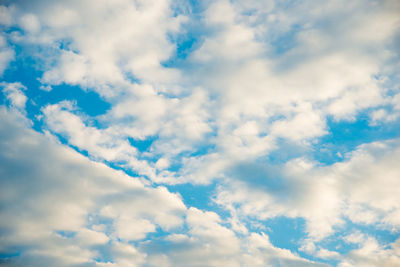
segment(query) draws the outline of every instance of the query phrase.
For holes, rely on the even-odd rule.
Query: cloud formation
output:
[[[19,0],[2,2],[0,9],[0,82],[1,178],[1,226],[0,260],[8,265],[57,266],[332,266],[395,265],[399,263],[400,192],[398,159],[400,155],[399,131],[400,111],[399,62],[400,4],[393,0],[324,1],[230,1],[226,0],[193,2],[175,0],[61,1],[40,0],[33,3]],[[289,222],[288,230],[281,221],[282,217]],[[296,234],[290,238],[284,235],[292,231]]]
[[[51,266],[142,266],[145,262],[147,266],[220,266],[224,264],[252,266],[263,265],[267,262],[287,262],[309,266],[315,265],[311,262],[294,255],[290,251],[277,248],[270,243],[267,236],[254,233],[242,240],[230,229],[222,225],[223,222],[216,213],[187,207],[183,203],[181,197],[168,191],[165,187],[150,187],[137,179],[110,168],[103,164],[91,161],[70,148],[64,146],[51,139],[30,129],[28,121],[19,113],[9,111],[2,107],[0,112],[1,126],[1,199],[2,207],[0,211],[1,217],[7,219],[1,220],[2,238],[0,249],[5,257],[0,261],[8,266]],[[150,233],[159,233],[160,237],[153,239],[147,239]],[[270,254],[260,253],[265,248]]]

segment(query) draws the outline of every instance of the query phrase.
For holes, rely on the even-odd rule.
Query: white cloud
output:
[[[104,3],[94,3],[90,1],[56,2],[39,2],[35,7],[19,2],[16,15],[20,21],[37,21],[33,23],[22,23],[22,28],[29,24],[36,37],[21,36],[13,41],[38,45],[55,50],[47,61],[41,81],[49,85],[69,84],[96,91],[112,104],[111,110],[101,118],[107,125],[106,129],[89,128],[87,132],[96,132],[95,136],[105,136],[114,143],[125,143],[127,137],[143,140],[150,137],[157,137],[146,156],[153,159],[166,158],[170,163],[184,166],[176,173],[164,171],[160,180],[146,162],[127,163],[158,182],[172,183],[191,181],[206,183],[223,176],[223,172],[238,160],[261,158],[279,147],[276,140],[283,139],[303,147],[327,133],[326,118],[332,116],[338,120],[353,120],[360,111],[388,103],[387,90],[375,75],[388,79],[393,72],[395,52],[389,46],[397,32],[396,3],[389,1],[375,4],[364,1],[355,1],[344,10],[341,2],[331,1],[323,7],[311,1],[289,4],[283,10],[281,5],[268,1],[243,3],[226,1],[204,4],[199,19],[188,11],[176,10],[176,4],[168,1],[133,2],[121,0],[111,6]],[[175,36],[190,31],[194,23],[205,30],[194,51],[188,55],[180,69],[164,67],[161,62],[173,58],[176,49]],[[118,145],[103,149],[95,149],[91,146],[92,156],[108,160],[116,159],[126,152]],[[367,38],[373,25],[386,28],[375,39]],[[189,156],[205,146],[210,147],[209,155]],[[88,150],[86,143],[71,139],[71,143],[81,149]],[[373,123],[384,116],[372,113]],[[63,129],[58,123],[55,133]]]
[[[14,83],[11,83],[1,82],[0,85],[3,89],[2,91],[10,102],[11,106],[21,111],[24,111],[27,100],[27,98],[23,91],[27,89],[26,88],[25,86],[18,82]]]
[[[355,120],[360,112],[369,112],[372,126],[397,122],[400,112],[399,89],[396,82],[399,55],[395,49],[399,32],[398,3],[394,1],[327,1],[322,5],[316,1],[245,1],[227,1],[205,2],[195,14],[175,8],[182,3],[164,0],[144,1],[119,0],[111,4],[104,1],[42,1],[17,1],[14,6],[0,6],[0,22],[6,30],[0,38],[0,75],[14,58],[13,45],[34,48],[29,56],[40,63],[42,89],[64,83],[95,91],[112,106],[107,113],[93,119],[67,101],[42,107],[46,129],[65,138],[69,145],[88,152],[90,158],[109,163],[134,171],[156,183],[182,183],[205,184],[217,180],[218,186],[215,201],[230,212],[233,217],[224,222],[215,213],[185,208],[181,200],[163,187],[149,188],[134,180],[99,163],[94,163],[70,150],[47,142],[43,137],[12,123],[5,111],[1,115],[11,128],[20,139],[8,137],[16,147],[5,147],[3,157],[18,167],[19,173],[10,175],[27,183],[20,187],[10,181],[4,189],[4,202],[26,192],[37,206],[21,198],[14,208],[27,211],[18,215],[7,208],[4,215],[10,218],[6,227],[13,227],[18,234],[6,237],[7,246],[27,244],[28,250],[20,257],[38,266],[90,262],[99,255],[94,247],[109,243],[108,253],[115,255],[115,261],[101,265],[141,265],[148,259],[155,266],[175,266],[184,261],[187,266],[205,263],[211,266],[231,265],[257,266],[282,264],[286,266],[313,265],[288,251],[273,247],[266,235],[249,233],[242,221],[261,220],[281,216],[305,218],[309,242],[302,247],[304,251],[320,258],[337,259],[337,253],[313,244],[333,233],[348,219],[353,222],[397,229],[400,223],[399,169],[395,160],[400,157],[399,140],[370,143],[359,147],[342,162],[322,167],[315,161],[299,157],[276,167],[265,164],[272,151],[285,154],[289,150],[307,150],[329,131],[327,121],[331,116],[336,120]],[[348,236],[348,242],[364,242],[364,247],[352,252],[342,265],[365,263],[370,252],[389,264],[396,262],[396,244],[391,251],[383,249],[374,241]],[[20,83],[3,84],[3,92],[12,106],[23,111],[28,100]],[[187,233],[172,233],[164,239],[171,244],[167,254],[162,251],[165,247],[150,239],[137,248],[136,243],[157,230],[168,231],[184,224],[189,228]],[[191,52],[184,58],[174,59],[179,40],[197,34]],[[131,145],[128,138],[152,142],[147,151],[140,151]],[[99,217],[111,221],[111,227],[98,222]],[[59,231],[75,232],[73,237],[63,236]],[[92,119],[100,121],[102,128],[92,125]],[[85,219],[89,215],[94,222],[89,226]],[[37,185],[23,175],[37,178]],[[176,68],[165,67],[167,61]],[[11,156],[21,154],[19,161]]]
[[[74,109],[73,103],[66,101],[43,108],[44,120],[51,131],[67,138],[70,144],[82,150],[86,150],[94,158],[122,164],[155,181],[166,180],[165,177],[160,179],[156,175],[156,169],[146,161],[138,159],[139,151],[128,142],[129,137],[142,140],[149,136],[158,136],[150,151],[140,153],[150,158],[163,154],[166,160],[184,151],[193,151],[193,148],[205,142],[204,136],[212,130],[206,123],[210,115],[206,111],[208,98],[203,91],[198,90],[188,97],[180,99],[174,98],[170,99],[156,93],[151,85],[135,85],[125,99],[117,104],[105,115],[101,117],[102,123],[109,126],[102,129],[90,126],[90,122],[85,121],[85,116]]]
[[[96,158],[104,159],[110,161],[121,161],[126,160],[131,157],[135,157],[137,150],[129,144],[128,140],[124,140],[118,137],[116,133],[100,130],[95,127],[86,126],[85,122],[77,115],[73,114],[74,108],[73,103],[69,102],[60,102],[62,103],[46,106],[43,110],[46,122],[53,131],[62,135],[69,139],[70,144],[87,151]]]
[[[237,237],[233,231],[224,225],[224,221],[215,213],[194,208],[187,209],[180,198],[163,187],[151,188],[144,185],[137,179],[128,176],[120,171],[113,170],[103,164],[91,161],[73,150],[65,147],[28,128],[27,121],[21,114],[8,111],[3,107],[0,111],[1,159],[0,170],[6,178],[1,179],[0,200],[3,205],[0,211],[2,219],[0,227],[5,230],[0,248],[2,252],[12,253],[18,249],[19,255],[2,261],[11,266],[29,265],[34,266],[52,265],[63,266],[79,265],[90,266],[160,266],[220,266],[225,263],[234,266],[262,266],[278,263],[288,266],[324,266],[300,258],[289,251],[276,248],[270,243],[266,235],[251,234],[242,238]],[[169,233],[164,238],[144,240],[148,233],[154,232],[159,228]],[[137,241],[134,246],[130,241]]]
[[[338,266],[342,267],[365,266],[383,266],[394,267],[400,265],[400,255],[399,257],[400,247],[399,246],[400,240],[397,240],[385,248],[378,244],[378,242],[374,238],[370,237],[364,241],[359,249],[352,250],[346,257]]]
[[[267,266],[322,266],[327,266],[326,264],[320,263],[316,263],[303,259],[296,255],[292,254],[289,250],[277,248],[273,246],[270,242],[268,237],[264,234],[252,234],[249,238],[248,245],[249,253],[246,257],[248,261],[245,266],[265,266],[265,263],[270,264]]]
[[[301,159],[297,159],[288,163],[279,170],[261,165],[245,163],[243,168],[234,169],[230,174],[230,179],[235,178],[220,188],[216,198],[217,203],[230,209],[235,206],[242,219],[251,216],[261,219],[272,218],[276,216],[301,217],[306,218],[306,230],[311,238],[319,240],[335,232],[335,227],[339,226],[344,223],[343,218],[347,218],[355,223],[374,224],[383,224],[380,226],[390,229],[399,227],[400,201],[399,196],[399,182],[397,178],[400,174],[397,160],[400,156],[399,139],[382,142],[377,142],[360,146],[356,151],[346,156],[348,160],[325,167],[316,166]]]
[[[168,1],[140,1],[134,2],[122,0],[111,5],[92,1],[54,2],[43,1],[30,8],[31,13],[23,16],[22,22],[34,16],[39,17],[44,29],[40,33],[36,40],[41,43],[46,42],[50,44],[62,40],[69,40],[68,51],[60,50],[60,57],[53,68],[45,72],[42,81],[51,84],[69,83],[78,84],[85,88],[91,88],[106,96],[115,96],[121,90],[115,86],[123,86],[129,83],[127,77],[133,76],[141,80],[153,82],[166,81],[171,81],[180,75],[175,70],[163,68],[160,63],[168,58],[173,51],[173,46],[168,39],[168,33],[176,31],[183,20],[182,16],[174,17]],[[140,25],[140,27],[131,27],[131,25]]]
[[[167,236],[163,242],[159,243],[154,240],[144,242],[142,245],[150,254],[149,261],[150,266],[221,266],[225,265],[234,266],[274,266],[278,265],[287,266],[327,266],[303,259],[287,250],[274,247],[265,234],[259,234],[253,233],[240,238],[236,237],[233,231],[226,227],[221,225],[221,220],[218,215],[213,212],[204,212],[191,207],[188,211],[186,222],[189,229],[187,233],[178,235],[174,234]]]
[[[87,74],[86,76],[87,70],[87,59],[83,56],[75,53],[71,51],[62,51],[60,57],[59,68],[53,69],[44,73],[42,80],[43,83],[48,84],[57,85],[63,82],[74,85],[79,84],[87,84],[86,80]]]
[[[13,22],[13,14],[15,11],[15,6],[12,5],[8,7],[6,6],[1,5],[0,8],[0,24],[5,25],[11,25]]]
[[[383,123],[395,123],[395,122],[400,116],[400,94],[398,93],[392,97],[388,98],[385,104],[386,104],[386,108],[383,108],[372,111],[370,115],[370,120],[371,118],[370,124],[373,126],[378,126],[382,124]]]
[[[353,244],[358,244],[362,243],[366,239],[365,235],[358,231],[356,231],[344,237],[345,242]]]
[[[186,208],[179,197],[169,192],[164,188],[150,188],[143,185],[140,181],[99,163],[93,162],[69,148],[57,144],[23,125],[26,120],[20,115],[6,111],[3,106],[0,113],[1,121],[1,162],[0,166],[2,174],[1,184],[1,217],[6,219],[1,221],[1,228],[5,230],[2,237],[1,251],[12,252],[16,249],[21,252],[20,256],[9,260],[10,266],[19,265],[41,266],[46,265],[69,266],[76,264],[94,264],[94,260],[99,254],[98,248],[111,242],[117,251],[115,257],[121,254],[119,247],[128,245],[117,239],[130,240],[145,237],[147,232],[154,232],[157,226],[166,229],[172,229],[182,224]],[[147,228],[137,228],[137,221],[145,221],[145,217]],[[106,218],[110,220],[106,225],[100,221]],[[103,210],[110,210],[109,214],[103,214]],[[144,254],[136,252],[139,256]]]
[[[318,252],[314,255],[319,258],[326,259],[332,258],[336,259],[340,258],[340,254],[339,253],[335,251],[332,251],[322,248],[318,250]]]
[[[38,19],[35,15],[31,14],[25,14],[27,15],[23,15],[20,19],[20,24],[22,28],[32,34],[37,33],[40,31],[40,23]]]

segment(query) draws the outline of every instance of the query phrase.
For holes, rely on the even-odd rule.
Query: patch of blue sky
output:
[[[97,254],[93,259],[95,262],[102,263],[108,263],[113,264],[114,262],[113,254],[110,249],[110,245],[112,244],[106,244],[108,245],[97,246],[96,249],[98,253]]]
[[[7,246],[9,247],[4,247],[0,252],[0,266],[4,266],[1,264],[5,263],[3,264],[7,263],[7,260],[12,258],[17,257],[21,255],[25,248],[22,246]],[[2,228],[4,229],[0,229],[0,236],[5,236],[5,234],[9,234],[7,231],[9,230]]]
[[[24,33],[22,29],[18,27],[14,26],[7,26],[3,24],[1,24],[0,27],[1,32],[5,34],[4,35],[20,34],[22,35]]]
[[[124,78],[133,84],[142,84],[142,81],[131,72],[133,71],[124,71],[123,74]]]
[[[274,38],[270,41],[270,45],[273,47],[273,51],[275,56],[281,56],[281,55],[286,53],[296,46],[297,44],[297,34],[301,31],[302,27],[302,25],[298,24],[293,24],[289,30],[283,33],[279,34]]]
[[[216,145],[211,143],[212,144],[202,144],[192,151],[190,151],[187,153],[184,154],[191,157],[197,157],[209,154],[215,151],[216,147]],[[216,135],[211,134],[213,135],[209,135],[205,138],[209,138]]]
[[[257,222],[249,220],[245,222],[246,227],[252,232],[263,232],[268,235],[270,241],[272,245],[279,248],[286,249],[290,250],[292,253],[297,254],[303,258],[308,260],[327,263],[333,266],[337,265],[337,260],[326,260],[315,257],[311,255],[300,250],[302,243],[308,236],[307,232],[305,230],[305,225],[306,223],[304,219],[299,217],[293,218],[283,216],[279,216],[262,221],[257,221]]]
[[[319,247],[332,251],[335,251],[342,255],[344,255],[348,253],[352,250],[360,248],[360,244],[348,242],[345,241],[345,237],[348,235],[353,234],[360,232],[362,232],[357,229],[350,227],[346,226],[346,229],[336,230],[338,231],[334,234],[326,238],[321,241],[316,243],[316,246]]]
[[[65,38],[57,41],[57,42],[59,46],[58,48],[61,50],[70,51],[75,53],[79,53],[80,52],[75,49],[74,49],[73,45],[72,40]]]
[[[170,166],[167,169],[168,171],[177,173],[183,166],[182,160],[181,159],[183,158],[177,158],[179,159],[174,159],[170,162]]]
[[[111,235],[113,231],[114,223],[113,219],[106,217],[104,217],[96,213],[91,213],[93,214],[89,214],[86,219],[87,220],[86,227],[90,229],[91,229],[95,226],[99,226],[99,225],[104,227],[103,232],[108,236],[110,236]]]
[[[7,252],[0,252],[0,265],[1,265],[6,264],[9,259],[15,258],[21,256],[22,252],[23,251],[17,250],[19,251]],[[5,266],[7,265],[3,265]]]
[[[288,249],[294,252],[298,250],[301,245],[299,241],[306,238],[307,234],[305,231],[305,220],[302,218],[291,218],[280,216],[265,221],[262,223],[265,228],[271,242],[275,246],[281,248]]]
[[[58,230],[60,231],[56,231],[56,234],[64,238],[74,238],[76,236],[76,232],[74,231],[68,231]]]
[[[42,76],[44,72],[37,68],[38,63],[38,59],[27,56],[22,52],[24,48],[16,46],[17,59],[13,61],[3,74],[2,81],[10,83],[19,82],[27,88],[24,92],[29,99],[26,106],[27,117],[33,121],[35,130],[41,130],[42,126],[41,121],[37,120],[36,116],[41,114],[41,108],[47,105],[57,103],[64,100],[74,101],[78,109],[82,112],[90,116],[97,116],[105,113],[110,109],[111,105],[99,96],[96,92],[88,90],[84,90],[78,86],[74,86],[66,84],[52,86],[52,90],[48,91],[39,88],[43,85],[38,78]]]
[[[337,121],[331,117],[326,118],[329,132],[318,140],[318,143],[314,144],[311,153],[312,157],[322,164],[330,165],[331,164],[342,161],[346,158],[343,156],[347,153],[352,151],[362,144],[369,143],[376,141],[382,141],[400,137],[400,121],[398,120],[390,123],[386,123],[383,125],[370,125],[370,119],[367,112],[359,113],[354,121]]]
[[[327,264],[330,266],[334,267],[338,266],[339,262],[339,260],[338,259],[328,258],[322,259],[324,258],[315,257],[307,254],[301,251],[299,251],[298,254],[299,256],[308,260],[314,261],[315,262]]]
[[[145,152],[149,151],[150,148],[154,141],[158,139],[158,137],[156,136],[151,136],[144,139],[136,139],[129,137],[128,140],[131,145],[136,148],[141,152]]]
[[[170,9],[172,10],[174,18],[180,15],[190,16],[193,13],[197,13],[199,10],[204,8],[203,5],[203,1],[188,0],[186,1],[172,1],[171,4]]]
[[[184,29],[181,33],[173,37],[171,35],[170,40],[176,45],[176,49],[173,55],[167,60],[162,62],[161,65],[167,68],[175,68],[184,66],[189,65],[185,63],[186,58],[194,51],[200,47],[203,41],[202,37],[197,33],[196,33],[194,29]]]
[[[171,7],[174,12],[174,16],[180,15],[181,14],[186,16],[190,16],[191,21],[194,18],[199,18],[202,14],[208,7],[208,5],[207,1],[186,0],[188,1],[177,1],[174,5],[174,2]]]
[[[176,68],[193,68],[192,65],[187,63],[186,60],[189,55],[199,48],[200,48],[204,41],[205,35],[207,35],[209,30],[203,24],[201,15],[205,8],[204,4],[201,3],[201,1],[187,1],[187,6],[186,10],[180,10],[184,15],[190,17],[189,21],[182,24],[180,32],[174,34],[170,34],[169,39],[171,43],[175,44],[176,48],[173,55],[167,60],[161,62],[161,65],[165,67]]]
[[[5,94],[3,93],[2,88],[1,86],[0,89],[0,105],[8,105],[9,101],[7,99]]]
[[[189,230],[189,229],[186,223],[184,222],[183,224],[176,227],[170,230],[165,230],[158,226],[156,226],[156,231],[147,233],[145,237],[141,239],[133,241],[128,242],[136,247],[140,247],[140,245],[149,241],[159,244],[161,244],[165,245],[169,243],[165,238],[172,234],[187,234]]]
[[[219,212],[223,210],[215,204],[212,200],[215,193],[216,186],[216,182],[206,185],[194,185],[190,183],[181,184],[173,185],[167,185],[168,190],[173,193],[178,193],[182,198],[185,205],[189,207],[193,207],[204,210],[218,211],[218,214],[221,215]],[[228,212],[224,211],[224,215],[228,216]]]

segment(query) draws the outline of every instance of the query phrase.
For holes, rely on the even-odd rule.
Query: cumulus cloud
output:
[[[112,104],[112,108],[103,118],[107,125],[106,135],[114,134],[111,138],[121,143],[128,137],[142,140],[157,137],[150,150],[154,161],[162,157],[182,167],[179,172],[162,174],[176,179],[162,179],[169,183],[184,182],[190,180],[207,183],[218,177],[229,166],[226,162],[239,161],[249,157],[259,158],[280,147],[276,143],[283,138],[297,146],[305,146],[327,133],[326,119],[331,116],[337,120],[353,120],[360,111],[388,103],[389,96],[381,80],[392,75],[396,53],[389,47],[398,32],[397,4],[392,1],[384,1],[374,4],[367,1],[356,1],[344,11],[341,3],[332,1],[324,8],[312,1],[289,4],[285,7],[269,1],[246,3],[223,1],[202,4],[201,16],[179,7],[179,3],[164,1],[138,2],[120,1],[111,6],[98,2],[93,9],[91,1],[51,3],[43,0],[35,6],[22,2],[4,9],[20,18],[15,21],[7,20],[8,24],[15,23],[28,33],[10,39],[17,43],[37,45],[54,51],[45,66],[41,80],[43,87],[65,83],[96,91]],[[165,61],[172,60],[180,47],[175,41],[192,29],[191,27],[203,27],[205,31],[194,50],[184,59],[182,68],[163,65]],[[205,164],[219,165],[215,172],[211,171],[206,174],[192,167]],[[386,117],[393,121],[380,110],[371,114],[372,122]],[[373,39],[369,38],[371,25],[384,29]],[[195,154],[205,146],[210,147],[211,156]],[[144,173],[155,179],[154,172],[148,170]],[[96,156],[104,159],[104,153],[99,152]],[[200,168],[216,169],[211,165]],[[341,38],[333,37],[340,33]],[[126,25],[141,25],[132,27]]]
[[[356,232],[342,240],[358,248],[343,255],[333,248],[323,247],[322,242],[351,223],[397,232],[400,224],[399,169],[395,160],[400,157],[399,140],[396,131],[400,115],[399,62],[399,2],[390,0],[325,1],[323,5],[317,1],[208,1],[190,4],[172,0],[132,1],[58,1],[42,0],[33,2],[20,0],[0,5],[0,75],[6,76],[1,85],[5,103],[10,109],[1,111],[2,151],[2,201],[4,216],[11,218],[4,222],[3,249],[8,252],[21,251],[20,255],[6,263],[16,265],[31,262],[33,266],[53,265],[180,266],[266,266],[322,266],[298,256],[294,251],[275,247],[266,235],[247,226],[262,224],[279,216],[304,219],[306,235],[299,250],[315,258],[348,266],[364,264],[374,258],[393,266],[398,260],[397,241],[385,247],[366,233]],[[324,143],[342,123],[362,127],[371,134],[348,145],[340,162],[325,163],[314,151],[324,149]],[[229,213],[228,219],[215,212],[184,206],[182,197],[165,189],[183,183],[212,185],[212,201]],[[66,91],[70,86],[79,87],[84,95],[95,92],[111,108],[93,117]],[[25,115],[32,119],[36,129],[45,132],[44,136],[15,121],[26,121]],[[134,179],[106,165],[140,176]],[[331,150],[344,146],[338,138]],[[73,150],[56,143],[58,137]],[[32,68],[21,76],[12,73]]]
[[[10,83],[2,82],[1,84],[0,82],[0,86],[3,87],[3,92],[7,98],[10,102],[11,106],[22,111],[24,111],[27,100],[27,99],[26,95],[22,92],[27,89],[26,88],[25,86],[18,82],[14,83]]]
[[[129,245],[128,241],[142,239],[150,232],[154,232],[158,228],[169,230],[182,224],[186,208],[180,197],[161,187],[155,188],[146,187],[139,180],[130,177],[120,171],[116,171],[100,163],[93,162],[69,148],[48,140],[45,136],[28,129],[26,120],[20,115],[8,112],[2,106],[1,111],[1,188],[1,218],[2,239],[1,252],[12,255],[18,251],[18,257],[2,259],[3,263],[16,266],[20,265],[39,266],[47,265],[68,266],[83,264],[95,265],[102,249],[110,249],[111,256],[118,264],[119,255],[127,255],[136,254],[140,260],[145,255],[139,252],[128,254],[137,250],[134,246]],[[130,266],[135,266],[135,257],[129,257]]]
[[[116,85],[126,85],[130,77],[151,82],[168,81],[179,76],[176,70],[162,68],[160,62],[167,59],[173,51],[173,46],[168,40],[168,33],[177,31],[180,23],[185,19],[181,16],[174,16],[168,1],[119,1],[112,5],[89,1],[59,2],[43,1],[32,6],[28,3],[20,2],[18,6],[22,14],[20,26],[30,31],[39,32],[37,37],[31,41],[40,44],[50,44],[64,40],[68,40],[68,44],[64,49],[60,49],[60,57],[55,59],[55,66],[43,74],[42,82],[49,84],[58,84],[63,83],[78,84],[85,88],[91,88],[106,96],[111,96],[117,94]],[[24,14],[25,9],[30,9],[30,14]],[[44,26],[41,32],[39,24]]]
[[[338,266],[342,267],[359,266],[377,266],[381,265],[390,267],[398,265],[400,261],[399,252],[399,239],[394,242],[387,248],[382,247],[374,238],[370,237],[363,242],[361,248],[351,251],[347,256]]]
[[[394,230],[399,228],[398,216],[400,199],[398,190],[400,170],[397,163],[400,149],[398,138],[390,141],[372,143],[363,145],[349,155],[345,161],[324,167],[316,166],[312,163],[299,158],[291,161],[280,167],[260,165],[245,163],[230,173],[235,180],[227,185],[219,189],[215,201],[231,210],[233,209],[244,218],[251,216],[263,220],[277,216],[302,217],[306,219],[306,230],[311,238],[317,241],[334,233],[339,226],[345,224],[344,218],[357,224],[378,225],[384,229]],[[336,256],[329,252],[319,251],[320,256]],[[313,252],[314,249],[303,248]]]
[[[137,153],[137,150],[129,144],[128,140],[120,140],[116,134],[106,132],[93,127],[87,126],[81,118],[73,113],[74,109],[74,104],[70,102],[63,102],[57,104],[46,106],[43,110],[46,122],[54,132],[58,133],[68,138],[70,143],[78,148],[86,150],[93,156],[110,161],[121,161],[130,157],[134,157]]]
[[[237,236],[234,231],[223,225],[223,221],[215,212],[205,211],[194,208],[187,209],[178,195],[171,193],[164,187],[151,188],[145,185],[138,179],[130,177],[123,172],[112,169],[101,163],[91,161],[78,153],[30,129],[28,121],[19,113],[7,110],[3,106],[0,112],[1,124],[0,133],[1,161],[0,170],[2,174],[1,185],[1,217],[7,219],[1,220],[2,238],[0,250],[4,255],[12,255],[1,258],[1,262],[10,266],[41,266],[45,265],[70,266],[219,266],[226,264],[233,266],[262,266],[279,263],[288,266],[325,266],[301,258],[289,251],[274,247],[265,234],[260,235],[253,233],[242,239]],[[148,234],[165,230],[168,234],[155,239],[146,239]]]
[[[220,266],[224,265],[235,266],[274,266],[278,265],[287,266],[327,266],[324,264],[316,263],[299,257],[288,250],[276,248],[271,244],[267,235],[253,233],[240,239],[236,236],[232,230],[224,226],[220,225],[221,220],[218,215],[213,212],[204,212],[194,208],[190,208],[188,212],[186,222],[189,229],[186,234],[175,234],[166,237],[163,243],[152,241],[143,243],[147,250],[152,252],[152,256],[149,258],[150,266]]]

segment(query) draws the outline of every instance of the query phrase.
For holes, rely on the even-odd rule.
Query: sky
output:
[[[400,2],[396,0],[280,0],[209,0],[195,1],[173,0],[12,0],[0,0],[0,266],[146,267],[271,266],[400,267]]]

